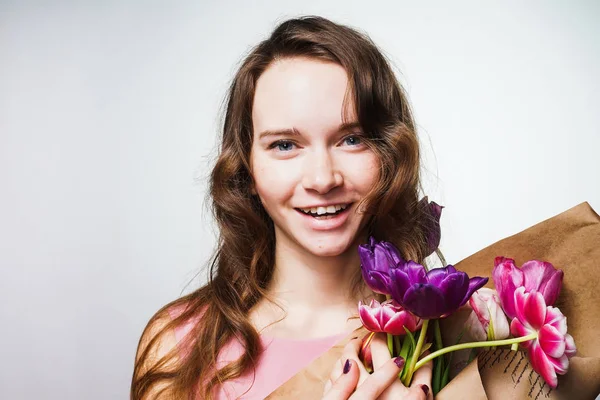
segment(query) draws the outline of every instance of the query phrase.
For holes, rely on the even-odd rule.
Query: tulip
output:
[[[441,238],[440,218],[443,207],[434,202],[429,202],[427,195],[418,202],[418,207],[422,212],[424,217],[423,221],[423,225],[425,229],[428,249],[426,256],[432,254],[439,246]]]
[[[427,272],[423,266],[413,261],[408,261],[407,263],[401,264],[389,271],[391,283],[389,287],[391,296],[403,307],[412,313],[424,319],[445,318],[467,302],[473,293],[487,283],[488,278],[477,277],[469,278],[467,274],[456,270],[451,264],[444,268],[437,268]]]
[[[482,288],[473,293],[469,301],[472,311],[466,323],[467,330],[475,340],[479,341],[494,340],[499,340],[507,338],[510,332],[508,321],[501,307],[499,298],[495,290],[487,288]]]
[[[555,269],[551,263],[534,260],[524,263],[521,268],[517,267],[513,259],[502,257],[496,257],[495,262],[495,266],[492,273],[493,279],[501,301],[502,306],[507,316],[512,319],[516,316],[514,294],[517,288],[523,286],[526,292],[536,291],[542,294],[546,305],[553,305],[558,297],[561,288],[563,276],[562,270]]]
[[[372,332],[382,332],[394,335],[403,335],[406,333],[405,326],[409,331],[413,332],[420,328],[422,323],[421,319],[410,313],[401,307],[398,303],[393,300],[388,300],[380,304],[377,300],[373,299],[369,305],[363,304],[361,300],[359,303],[359,315],[362,322],[366,329]]]
[[[527,349],[530,362],[532,367],[546,382],[552,389],[557,387],[557,374],[566,374],[569,364],[569,360],[576,352],[576,347],[572,336],[567,333],[566,317],[562,314],[558,308],[546,305],[543,295],[538,291],[527,292],[523,286],[516,289],[514,294],[516,317],[512,320],[510,328],[512,334],[516,337],[526,336],[537,332],[537,338],[523,342],[519,345]]]
[[[389,288],[390,281],[389,274],[389,270],[393,268],[398,264],[404,262],[397,248],[392,243],[386,242],[376,242],[372,236],[367,244],[360,245],[358,250],[361,263],[361,271],[364,280],[371,290],[377,293],[389,295]]]

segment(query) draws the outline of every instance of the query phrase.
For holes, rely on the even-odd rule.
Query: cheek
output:
[[[261,159],[258,156],[253,165],[254,169],[253,178],[255,184],[255,188],[264,206],[269,210],[271,204],[285,201],[293,194],[296,178],[294,174],[295,168],[290,169],[285,163],[276,165],[273,165],[269,160]]]
[[[358,160],[354,159],[348,166],[346,176],[349,177],[356,190],[363,192],[368,192],[375,184],[379,180],[380,164],[377,155],[370,153],[366,153]]]

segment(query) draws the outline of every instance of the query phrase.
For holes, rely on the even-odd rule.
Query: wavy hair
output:
[[[380,172],[378,181],[362,205],[370,221],[367,228],[374,237],[395,243],[405,258],[424,263],[427,249],[422,208],[417,206],[421,190],[419,145],[411,110],[404,91],[383,54],[366,34],[318,16],[305,16],[284,21],[277,26],[269,37],[253,48],[242,62],[228,90],[219,154],[210,177],[210,195],[213,214],[219,229],[218,243],[208,270],[208,284],[164,306],[150,319],[139,342],[131,387],[131,399],[168,398],[213,398],[214,390],[219,384],[253,370],[262,350],[258,332],[248,319],[249,311],[263,298],[269,299],[267,289],[274,272],[275,237],[273,223],[256,196],[251,194],[250,152],[253,138],[252,109],[256,83],[261,74],[276,60],[294,57],[303,57],[339,64],[347,71],[349,83],[344,105],[351,95],[358,120],[369,144],[380,160]],[[217,362],[217,357],[222,347],[232,339],[240,340],[245,353],[237,360],[221,367]],[[161,352],[161,347],[174,328],[190,321],[198,321],[200,317],[209,323],[195,323],[183,342]],[[352,290],[358,290],[364,285],[358,267]],[[168,311],[174,308],[182,308],[183,312],[172,318]]]

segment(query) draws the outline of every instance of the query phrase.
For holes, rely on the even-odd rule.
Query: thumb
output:
[[[329,388],[325,387],[325,392],[322,400],[347,400],[353,393],[358,383],[360,372],[355,360],[347,359],[344,365],[343,372]]]

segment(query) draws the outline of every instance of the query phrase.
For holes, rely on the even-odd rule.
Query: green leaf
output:
[[[432,343],[425,343],[422,347],[420,352],[419,357],[426,351],[430,349],[432,347]]]
[[[407,336],[410,340],[411,346],[412,344],[412,349],[415,349],[416,347],[416,343],[413,335],[405,326],[404,328],[407,334]]]

